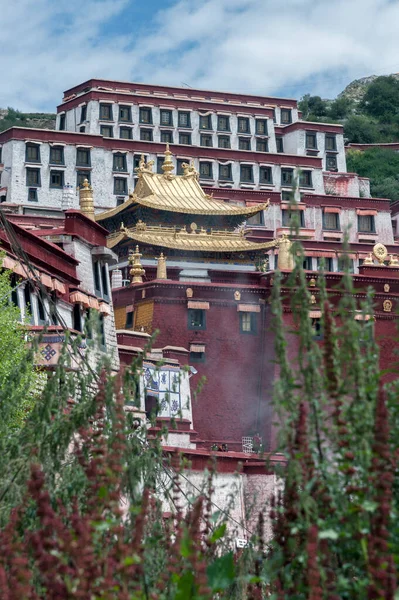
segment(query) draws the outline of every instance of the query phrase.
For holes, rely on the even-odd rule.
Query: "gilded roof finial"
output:
[[[165,280],[167,279],[166,258],[162,252],[158,258],[157,263],[157,279]]]
[[[129,264],[131,267],[130,271],[131,281],[132,284],[139,283],[143,283],[143,275],[145,275],[145,271],[141,264],[140,259],[142,255],[139,251],[139,247],[137,244],[135,251],[129,257]]]
[[[378,261],[380,265],[383,265],[385,260],[386,260],[388,252],[387,253],[387,248],[382,244],[381,243],[377,243],[373,248],[373,254]]]
[[[390,254],[389,266],[394,267],[399,267],[399,263],[398,256],[396,255]]]
[[[164,162],[163,162],[162,166],[162,170],[165,175],[170,174],[174,169],[172,158],[171,159],[172,154],[170,151],[169,147],[169,143],[166,143],[165,156]]]
[[[363,265],[373,265],[374,263],[373,256],[374,255],[370,252],[364,260],[363,263]]]
[[[80,209],[83,214],[92,220],[95,220],[94,206],[93,191],[91,186],[87,178],[85,178],[82,185],[79,189],[79,199]]]

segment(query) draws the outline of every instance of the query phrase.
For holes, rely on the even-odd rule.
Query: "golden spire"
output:
[[[174,169],[174,167],[173,162],[171,158],[172,154],[170,151],[169,147],[169,143],[166,143],[165,157],[164,161],[162,165],[162,170],[165,175],[170,174]]]
[[[145,276],[145,271],[140,263],[140,259],[142,255],[139,251],[139,247],[137,244],[135,252],[129,255],[129,264],[131,267],[130,271],[131,281],[132,284],[139,283],[144,283],[142,278],[144,274]]]
[[[165,280],[167,279],[166,258],[162,252],[158,258],[157,263],[157,273],[156,278],[158,279]]]
[[[92,188],[89,183],[87,177],[83,182],[82,186],[79,189],[79,197],[80,209],[82,213],[92,220],[95,220],[93,192]]]
[[[294,262],[292,253],[291,248],[292,244],[287,235],[288,234],[283,234],[282,237],[277,240],[278,248],[279,246],[278,261],[278,269],[283,270],[292,270],[294,267]]]

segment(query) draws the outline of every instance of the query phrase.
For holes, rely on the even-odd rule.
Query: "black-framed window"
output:
[[[240,328],[240,333],[251,334],[256,334],[257,330],[257,314],[252,312],[239,312]]]
[[[274,107],[273,109],[273,122],[276,123],[277,123],[276,109]]]
[[[23,290],[24,294],[24,304],[27,312],[28,312],[30,319],[30,324],[34,325],[34,316],[33,312],[32,299],[33,289],[31,285],[32,284],[26,283]]]
[[[188,329],[193,330],[206,330],[206,310],[200,309],[188,309]]]
[[[112,138],[113,136],[113,127],[108,125],[101,125],[100,128],[100,133],[103,137],[107,137]]]
[[[116,201],[116,206],[120,206],[120,205],[124,204],[125,201],[125,197],[123,196],[117,196]]]
[[[300,187],[312,187],[312,171],[304,170],[300,172],[299,183]]]
[[[350,273],[354,273],[354,263],[353,259],[351,259],[345,256],[339,256],[338,259],[337,264],[337,268],[338,272],[343,272],[347,271]]]
[[[51,188],[55,188],[62,189],[64,185],[64,171],[62,170],[50,170],[50,174],[49,187]]]
[[[218,147],[221,148],[230,149],[231,145],[230,138],[229,136],[220,136],[222,135],[218,136]]]
[[[119,137],[122,139],[132,139],[133,135],[132,134],[132,128],[130,127],[120,127],[119,130]]]
[[[133,159],[133,166],[134,172],[139,166],[141,158],[141,154],[134,154]],[[144,156],[145,161],[147,161],[149,156],[145,155]]]
[[[281,185],[285,186],[290,185],[292,185],[294,176],[294,172],[293,169],[282,168],[281,171]]]
[[[41,186],[41,182],[40,169],[38,168],[27,168],[26,171],[26,185],[29,187],[39,187]]]
[[[205,352],[190,352],[189,359],[191,364],[192,363],[204,363],[205,361]]]
[[[328,272],[333,272],[333,258],[331,257],[322,257],[317,258],[317,269],[320,270],[322,269],[322,263],[324,264],[323,269]]]
[[[85,105],[82,105],[81,110],[80,121],[81,123],[86,121],[87,119],[87,104],[83,104]]]
[[[50,154],[49,161],[51,165],[63,165],[65,164],[64,155],[64,147],[62,146],[51,146],[50,149]]]
[[[183,175],[183,164],[189,162],[185,159],[177,159],[176,164],[176,171],[177,175]]]
[[[86,178],[88,181],[90,185],[91,182],[91,172],[89,171],[77,171],[77,187],[81,188]]]
[[[191,145],[191,133],[179,132],[179,144],[186,145]]]
[[[336,135],[332,134],[325,134],[325,150],[328,151],[336,151],[337,146],[336,143]]]
[[[270,167],[265,166],[261,166],[259,172],[259,183],[268,184],[272,184],[272,168]]]
[[[208,134],[201,134],[200,137],[200,145],[206,147],[211,147],[213,146],[213,142],[212,135]]]
[[[28,201],[31,202],[37,202],[38,200],[37,188],[29,188],[28,191]]]
[[[133,324],[134,318],[133,320],[134,314],[133,310],[126,313],[125,329],[131,329],[133,328]]]
[[[127,195],[127,178],[114,177],[114,195]]]
[[[211,130],[212,128],[212,120],[211,115],[200,115],[199,120],[199,129],[202,130]]]
[[[38,316],[38,324],[41,325],[45,325],[48,321],[45,308],[44,299],[41,293],[42,292],[38,292],[36,298],[37,302]]]
[[[173,143],[173,132],[171,131],[161,130],[160,138],[162,143]]]
[[[255,124],[255,130],[257,135],[267,135],[268,133],[267,119],[256,119]]]
[[[321,322],[321,319],[316,317],[311,319],[311,326],[313,334],[313,339],[316,340],[323,340],[324,336],[323,334],[323,330]]]
[[[283,137],[281,136],[276,136],[276,149],[278,153],[284,153],[284,148]]]
[[[181,127],[190,128],[191,126],[191,117],[190,112],[186,111],[178,111],[178,126]]]
[[[240,165],[240,181],[242,182],[246,182],[253,183],[254,179],[253,178],[253,166],[251,165]]]
[[[290,124],[292,121],[292,113],[291,109],[286,109],[282,108],[281,111],[281,124]]]
[[[77,166],[81,166],[90,167],[91,165],[90,149],[86,148],[77,148],[76,160],[76,164]]]
[[[145,141],[152,141],[153,139],[153,133],[152,129],[148,129],[140,128],[140,140]]]
[[[231,181],[232,179],[232,168],[231,164],[223,165],[219,164],[219,180],[224,181]]]
[[[246,222],[247,225],[264,225],[264,220],[263,211],[259,211],[259,212],[247,219]]]
[[[323,229],[331,231],[338,231],[340,230],[340,226],[339,213],[332,213],[323,211]]]
[[[60,115],[59,124],[59,130],[65,130],[66,126],[66,117],[65,113],[64,113]]]
[[[313,261],[312,257],[308,256],[305,256],[303,260],[303,269],[306,270],[313,270]]]
[[[108,269],[107,265],[98,261],[93,261],[93,272],[94,276],[95,292],[96,296],[109,300],[110,294],[108,278]]]
[[[160,112],[160,125],[163,126],[173,126],[173,114],[171,110],[167,110],[161,109]]]
[[[132,122],[132,113],[131,106],[121,105],[119,107],[119,121],[122,122]]]
[[[295,210],[283,209],[282,212],[282,226],[287,227],[292,227],[292,221],[296,221],[300,227],[304,227],[304,211],[299,210]]]
[[[80,128],[79,126],[79,132],[84,133],[85,133],[85,128],[86,130],[85,126],[81,126]]]
[[[113,156],[113,171],[123,172],[127,172],[127,158],[125,153],[114,153]]]
[[[238,133],[250,133],[250,129],[249,118],[245,117],[238,117],[237,127]]]
[[[375,233],[376,229],[375,228],[375,219],[374,215],[358,215],[358,231],[362,233]]]
[[[99,108],[99,116],[100,120],[113,120],[113,106],[112,104],[104,103],[100,103]]]
[[[317,150],[317,136],[316,132],[306,132],[306,149],[313,150]]]
[[[239,137],[239,142],[238,146],[240,150],[251,150],[251,139],[246,137]]]
[[[329,171],[337,171],[337,156],[334,154],[326,154],[326,170]]]
[[[139,110],[139,122],[143,124],[152,124],[152,108],[142,107]]]
[[[75,303],[73,308],[72,321],[72,326],[74,330],[81,332],[83,331],[82,322],[82,316],[81,307],[79,303]]]
[[[268,141],[267,139],[257,138],[256,141],[256,151],[261,152],[268,152]]]
[[[217,130],[220,131],[230,131],[230,117],[226,115],[218,115],[217,120]]]
[[[165,159],[163,158],[165,157],[157,157],[157,173],[159,174],[163,174],[163,170],[162,167]]]
[[[200,162],[199,167],[199,173],[201,178],[212,179],[213,177],[213,169],[212,162]]]
[[[26,162],[35,163],[40,163],[40,146],[37,144],[30,143],[26,143],[25,154],[25,160]]]

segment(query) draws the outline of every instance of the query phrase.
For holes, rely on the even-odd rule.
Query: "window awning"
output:
[[[259,313],[260,311],[260,307],[259,305],[251,304],[238,304],[237,307],[237,311],[242,312],[246,312]]]
[[[100,314],[105,315],[109,315],[111,314],[111,310],[109,305],[107,303],[103,302],[101,302],[99,306],[99,310]]]
[[[42,273],[41,272],[40,277],[41,283],[46,287],[52,290],[53,289],[54,289],[52,278],[49,275]]]
[[[188,301],[188,308],[191,309],[209,310],[210,306],[209,302],[201,301]]]
[[[53,279],[53,289],[61,293],[61,294],[65,294],[66,293],[66,289],[64,284],[58,280],[57,279]]]
[[[338,207],[325,207],[324,209],[324,213],[328,213],[339,214],[341,211],[342,210]]]
[[[75,291],[70,294],[70,301],[73,303],[79,303],[88,308],[90,307],[90,304],[89,299],[87,295],[79,291]]]
[[[90,308],[92,308],[96,310],[99,310],[99,303],[97,299],[98,298],[90,297],[89,296],[89,300]]]
[[[378,213],[378,211],[374,210],[362,210],[358,209],[356,212],[358,216],[376,216]]]
[[[199,353],[205,352],[205,345],[197,344],[190,344],[190,352]]]
[[[323,313],[319,310],[312,310],[314,311],[309,311],[309,318],[321,318],[322,314]]]
[[[358,321],[368,321],[371,319],[371,315],[362,313],[361,312],[357,312],[354,316],[354,319]]]

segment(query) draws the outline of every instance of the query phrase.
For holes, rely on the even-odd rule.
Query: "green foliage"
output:
[[[363,152],[351,150],[347,151],[347,165],[348,171],[358,173],[360,176],[369,177],[371,181],[371,192],[373,196],[378,197],[388,198],[394,201],[399,200],[399,153],[388,149],[378,148],[372,148]]]
[[[8,106],[6,115],[0,119],[0,131],[4,131],[12,127],[34,127],[55,128],[55,115],[48,113],[25,113]]]
[[[399,116],[399,81],[391,76],[383,76],[377,78],[369,85],[361,103],[360,108],[368,115],[377,119],[382,122],[391,122],[395,117]]]
[[[363,115],[352,115],[345,121],[345,138],[351,143],[360,143],[365,144],[380,142],[380,134],[379,129],[375,122]]]

